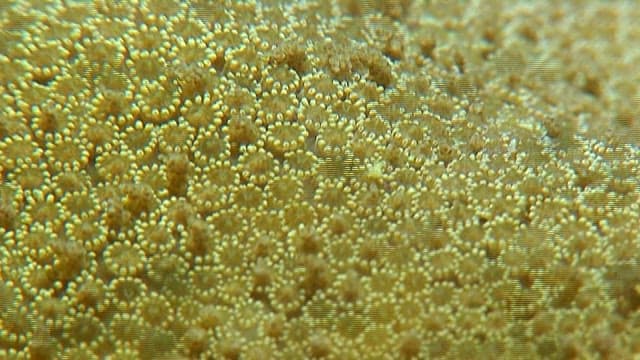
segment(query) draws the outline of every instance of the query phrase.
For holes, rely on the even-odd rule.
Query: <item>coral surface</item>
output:
[[[0,359],[632,359],[640,357],[640,27],[640,8],[631,1],[286,0],[2,0],[0,8]]]

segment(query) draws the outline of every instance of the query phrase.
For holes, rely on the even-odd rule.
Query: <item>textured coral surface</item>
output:
[[[637,359],[640,355],[640,122],[640,47],[639,8],[633,1],[285,0],[93,0],[0,0],[0,359]]]

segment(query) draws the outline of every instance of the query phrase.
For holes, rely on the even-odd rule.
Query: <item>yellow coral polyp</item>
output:
[[[17,166],[27,163],[38,161],[44,152],[42,148],[38,147],[32,139],[30,135],[21,136],[19,135],[14,135],[12,136],[8,136],[0,141],[0,157],[4,169],[12,170]]]
[[[140,113],[144,120],[157,125],[165,123],[173,117],[176,113],[180,104],[180,98],[178,86],[171,84],[163,84],[160,82],[146,82],[141,87],[140,93],[137,97],[137,105],[140,109]]]
[[[51,170],[57,172],[65,170],[77,170],[85,168],[89,160],[90,153],[87,149],[86,142],[84,142],[80,139],[56,135],[47,145],[45,155],[48,159],[48,163]]]
[[[244,154],[239,159],[241,170],[241,174],[244,179],[259,185],[265,185],[270,178],[277,173],[279,166],[271,153],[267,152],[263,149],[259,149],[254,146],[249,146]]]
[[[195,128],[206,128],[212,124],[219,126],[222,124],[222,103],[215,100],[211,93],[207,92],[206,93],[197,95],[185,101],[180,109],[180,113],[189,124]]]
[[[270,126],[269,127],[266,133],[266,147],[276,154],[282,154],[289,151],[294,151],[302,147],[308,135],[308,133],[305,128],[300,125],[293,123],[276,122],[276,123]]]

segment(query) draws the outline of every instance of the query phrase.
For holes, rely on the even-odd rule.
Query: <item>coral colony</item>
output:
[[[640,8],[629,1],[570,1],[292,0],[130,0],[118,1],[0,0],[0,358],[5,359],[591,359],[632,359],[640,357],[640,170],[639,166]]]

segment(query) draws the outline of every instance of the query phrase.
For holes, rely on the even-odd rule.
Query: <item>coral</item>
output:
[[[121,276],[134,275],[143,269],[144,265],[144,253],[137,244],[132,244],[127,241],[125,242],[120,242],[108,245],[105,249],[103,254],[105,266],[110,273],[117,276]]]
[[[47,144],[45,155],[48,159],[48,163],[52,171],[57,172],[65,170],[75,170],[85,168],[89,160],[89,152],[86,148],[86,145],[80,140],[67,137],[63,137],[56,134]]]
[[[296,150],[302,147],[308,135],[305,129],[301,125],[277,122],[269,127],[266,133],[266,147],[275,154],[281,156],[283,153]]]
[[[180,104],[179,87],[175,84],[157,81],[155,82],[148,82],[144,81],[136,98],[136,107],[140,109],[141,115],[144,121],[157,125],[165,123],[174,117],[177,112]]]
[[[176,295],[182,295],[186,292],[185,283],[185,278],[187,270],[187,263],[185,259],[176,255],[155,255],[147,261],[145,273],[148,278],[148,282],[151,288],[166,293],[171,293]],[[174,244],[168,248],[175,248]]]
[[[188,252],[188,256],[203,256],[210,253],[213,248],[213,240],[209,234],[210,234],[212,230],[207,222],[199,219],[194,219],[189,221],[185,234],[182,236],[183,240],[181,247]]]
[[[152,292],[146,296],[138,298],[135,307],[136,315],[140,317],[147,324],[156,327],[167,328],[174,320],[173,308],[165,296],[154,292]]]
[[[219,79],[214,69],[202,67],[198,67],[196,61],[199,59],[190,59],[191,56],[201,57],[195,54],[190,54],[188,50],[183,49],[179,49],[177,53],[184,55],[187,59],[178,59],[173,61],[179,63],[176,67],[175,74],[176,82],[179,87],[182,99],[191,99],[197,96],[207,95],[209,91],[215,90],[218,86]],[[202,55],[205,67],[212,59],[206,59],[206,55]],[[206,49],[206,46],[203,42],[200,46]],[[212,54],[211,56],[215,58]]]
[[[103,249],[107,241],[108,233],[107,227],[103,220],[100,219],[97,214],[91,214],[88,212],[82,214],[78,214],[71,217],[65,227],[65,234],[72,240],[83,244],[87,248],[93,251],[99,251]]]
[[[55,278],[61,281],[68,281],[74,278],[84,270],[91,271],[92,266],[91,255],[92,255],[82,244],[74,243],[68,240],[58,240],[52,243],[52,250],[55,256],[53,266]]]
[[[91,278],[90,276],[86,276],[80,278],[69,284],[68,290],[68,294],[71,304],[80,311],[86,311],[89,309],[95,309],[99,313],[103,313],[108,303],[108,298],[107,288],[103,281]]]
[[[117,277],[110,281],[108,289],[108,295],[113,297],[112,301],[114,306],[135,316],[130,311],[134,309],[137,301],[148,292],[147,286],[140,278],[127,276],[120,277]]]
[[[12,136],[3,138],[0,142],[0,160],[2,160],[3,168],[9,170],[14,169],[24,163],[34,163],[39,160],[44,152],[42,148],[38,147],[29,135],[22,136],[18,135],[14,135]]]
[[[342,98],[344,95],[344,91],[337,81],[333,80],[323,72],[317,72],[303,77],[303,88],[305,92],[305,99],[309,103],[317,104],[319,105],[335,99]]]
[[[48,41],[29,43],[25,46],[17,47],[21,57],[27,62],[28,70],[32,75],[34,81],[45,83],[57,75],[61,70],[64,60],[65,62],[72,53],[66,49],[57,41]]]
[[[263,204],[264,198],[262,190],[253,184],[248,185],[239,187],[232,192],[230,197],[230,201],[235,205],[241,209],[249,210],[250,209],[256,209]]]
[[[9,201],[2,200],[0,203],[0,226],[4,231],[8,231],[13,230],[17,223],[18,214],[15,204]]]
[[[302,186],[303,186],[300,180],[294,176],[283,176],[272,180],[267,184],[266,188],[268,192],[268,198],[271,203],[282,205],[297,199],[301,196]]]
[[[544,1],[469,3],[401,0],[284,2],[279,0],[232,1],[158,0],[119,2],[96,0],[86,2],[33,1],[0,5],[0,186],[0,358],[67,358],[364,359],[373,358],[631,358],[638,353],[638,232],[639,125],[634,96],[639,92],[636,61],[638,9],[624,2],[569,1],[552,7]]]
[[[261,148],[257,148],[254,146],[249,146],[239,158],[240,172],[241,176],[247,181],[249,181],[258,185],[265,185],[270,178],[278,172],[278,164],[273,155]]]
[[[301,83],[300,76],[294,70],[282,65],[277,65],[268,71],[269,75],[261,79],[261,88],[262,86],[266,92],[275,92],[282,91],[289,92],[300,89]]]
[[[421,351],[421,342],[422,342],[420,334],[413,332],[408,332],[401,335],[398,344],[398,352],[401,357],[405,359],[417,358]]]
[[[158,140],[157,136],[153,133],[154,126],[151,124],[146,124],[139,120],[129,126],[125,127],[121,133],[121,143],[134,153],[139,162],[145,160],[156,155]],[[106,141],[100,141],[100,143],[106,143]]]
[[[66,131],[73,132],[77,125],[70,113],[68,108],[57,102],[50,100],[33,110],[34,117],[31,123],[31,128],[36,138],[41,141],[44,140],[47,134],[62,134]]]
[[[15,182],[22,189],[28,192],[34,191],[35,190],[46,191],[51,182],[50,179],[50,174],[47,170],[47,164],[26,164],[15,171],[9,174],[8,180]]]
[[[341,121],[332,121],[323,123],[318,130],[318,135],[316,139],[316,147],[319,155],[328,157],[342,155],[346,154],[350,146],[350,134],[352,133],[352,129],[347,122]]]
[[[23,221],[31,223],[49,224],[55,228],[61,225],[59,221],[64,219],[64,211],[60,204],[55,204],[55,196],[41,192],[35,192],[25,198],[25,217]]]
[[[166,172],[167,188],[170,194],[175,195],[185,195],[186,193],[188,183],[187,183],[191,170],[191,162],[185,153],[172,153],[166,156]]]
[[[137,165],[135,162],[135,155],[129,150],[124,150],[119,152],[113,151],[102,153],[96,158],[97,170],[98,176],[105,181],[108,181],[118,179],[124,180],[129,178],[133,175],[133,171]]]
[[[232,144],[239,145],[255,144],[260,137],[261,133],[261,128],[259,127],[251,116],[241,112],[239,113],[232,113],[230,118],[227,123],[227,125],[224,130],[229,139]]]
[[[217,131],[215,125],[211,125],[206,129],[200,130],[194,142],[193,147],[194,162],[201,167],[206,167],[210,162],[223,160],[229,158],[231,150],[231,145],[227,136]]]
[[[180,153],[187,153],[191,151],[191,145],[193,142],[195,135],[195,129],[187,123],[181,120],[179,121],[170,121],[164,124],[155,132],[154,137],[158,139],[158,147],[161,154]]]
[[[69,342],[76,345],[82,343],[86,344],[91,348],[96,348],[100,346],[99,344],[105,341],[107,336],[105,326],[100,319],[89,314],[76,314],[65,323],[64,333]]]
[[[201,328],[197,327],[190,327],[183,336],[182,340],[183,346],[189,356],[197,356],[203,353],[208,349],[209,345],[209,336],[205,330]]]
[[[198,94],[184,101],[180,109],[180,113],[189,124],[195,128],[206,128],[210,125],[220,126],[222,122],[222,103],[215,100],[215,95],[213,96],[209,91],[204,94]]]

